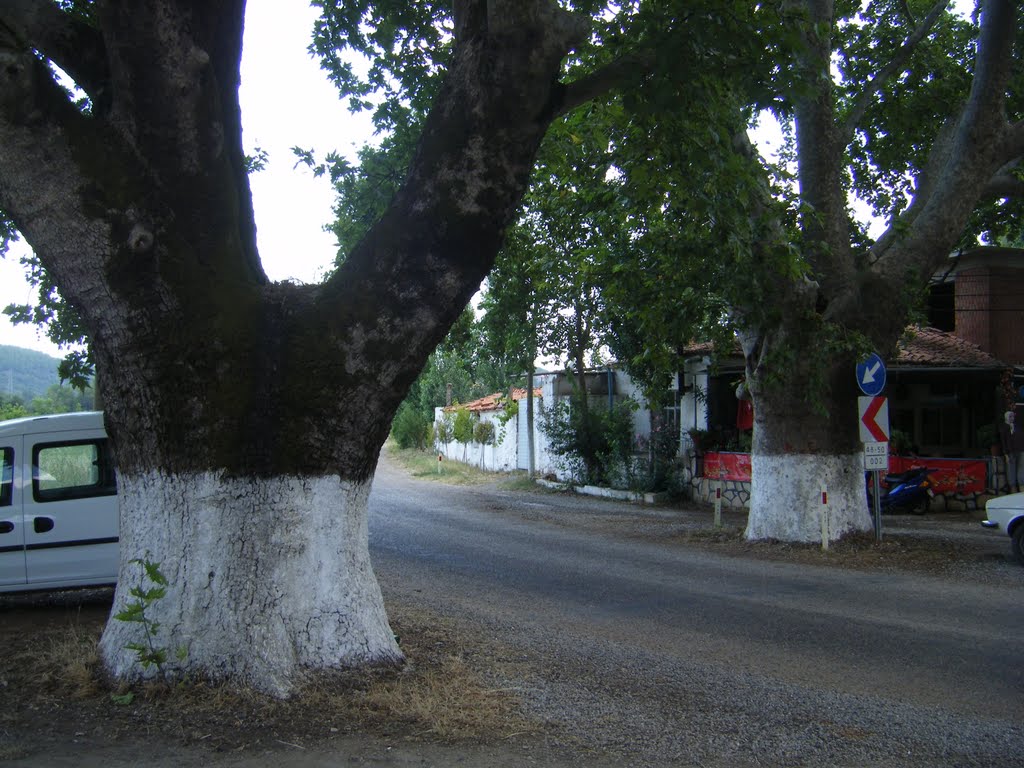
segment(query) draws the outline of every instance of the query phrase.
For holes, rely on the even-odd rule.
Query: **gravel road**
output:
[[[719,766],[1019,766],[1024,742],[1024,671],[1018,657],[1024,617],[1020,607],[1024,573],[1004,555],[989,556],[986,545],[1004,549],[1007,543],[965,522],[959,536],[978,539],[982,554],[956,577],[872,572],[733,558],[661,544],[653,537],[627,539],[609,535],[601,523],[619,516],[650,517],[653,526],[678,513],[571,497],[430,486],[412,481],[385,463],[375,486],[371,517],[371,549],[384,590],[391,600],[416,601],[460,622],[468,636],[500,641],[519,662],[495,684],[517,688],[533,714],[557,726],[555,741],[621,764]],[[937,531],[941,518],[930,518],[921,527]]]

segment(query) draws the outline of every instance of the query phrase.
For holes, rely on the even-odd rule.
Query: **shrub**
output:
[[[495,439],[495,428],[493,422],[481,420],[477,422],[473,431],[473,437],[474,441],[482,445],[491,445]]]
[[[407,402],[403,402],[398,411],[392,423],[392,434],[400,448],[407,449],[414,448],[425,450],[428,444],[428,435],[430,428],[430,424],[417,409]]]
[[[456,412],[453,430],[455,440],[462,444],[464,448],[463,460],[465,461],[469,443],[473,442],[474,428],[474,419],[468,409],[464,408],[459,408]]]
[[[636,406],[632,401],[618,405],[610,411],[603,408],[583,408],[575,395],[572,399],[558,401],[551,409],[542,409],[541,427],[547,436],[553,452],[560,457],[576,482],[588,484],[628,485],[633,472],[632,467],[633,444],[631,415]]]
[[[441,446],[447,446],[454,438],[454,416],[450,413],[444,413],[440,420],[438,420],[434,426],[434,434],[437,444]]]

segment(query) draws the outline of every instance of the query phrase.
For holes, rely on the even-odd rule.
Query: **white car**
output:
[[[1024,493],[1016,493],[991,499],[986,504],[986,519],[981,522],[982,527],[1003,530],[1011,539],[1011,549],[1018,562],[1024,565]]]

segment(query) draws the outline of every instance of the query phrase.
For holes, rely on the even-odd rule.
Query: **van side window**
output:
[[[6,447],[0,449],[0,467],[2,467],[2,472],[0,472],[0,507],[10,506],[12,502],[13,476],[13,462],[14,452],[12,448]]]
[[[39,444],[33,448],[33,497],[35,501],[42,502],[110,495],[117,493],[111,454],[106,439],[62,443]]]

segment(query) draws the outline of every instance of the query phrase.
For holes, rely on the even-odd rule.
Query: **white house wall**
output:
[[[682,445],[689,450],[691,444],[688,433],[689,429],[700,429],[704,430],[708,428],[708,418],[706,394],[709,386],[709,376],[708,371],[710,359],[706,357],[686,359],[683,368],[683,389],[680,400],[680,424]],[[698,396],[698,392],[704,395]]]
[[[487,421],[493,424],[496,441],[502,439],[493,445],[483,445],[473,442],[466,445],[454,440],[446,444],[438,443],[436,447],[448,460],[457,460],[491,471],[511,472],[517,468],[517,447],[516,424],[514,420],[503,426],[498,417],[501,412],[495,411],[475,413],[480,421]],[[444,417],[444,407],[435,408],[435,425]]]
[[[518,424],[512,419],[503,430],[498,418],[500,411],[485,411],[474,414],[482,420],[491,421],[495,426],[495,435],[503,439],[495,445],[486,447],[472,442],[467,446],[455,441],[436,447],[450,460],[461,461],[493,471],[510,472],[521,468],[518,461]],[[560,465],[560,458],[552,452],[543,428],[542,409],[553,407],[556,402],[567,397],[555,395],[557,379],[564,374],[547,373],[534,376],[534,387],[541,390],[541,396],[534,398],[534,450],[536,474],[540,477],[553,477],[559,480],[569,480],[570,476]],[[640,389],[624,371],[615,371],[616,386],[615,405],[621,404],[628,397],[641,404],[632,414],[634,437],[648,438],[650,434],[650,415]],[[589,399],[593,408],[607,408],[607,395],[595,395]],[[517,419],[527,419],[527,399],[518,400],[519,409]],[[439,407],[435,409],[435,424],[444,417],[444,408]]]

